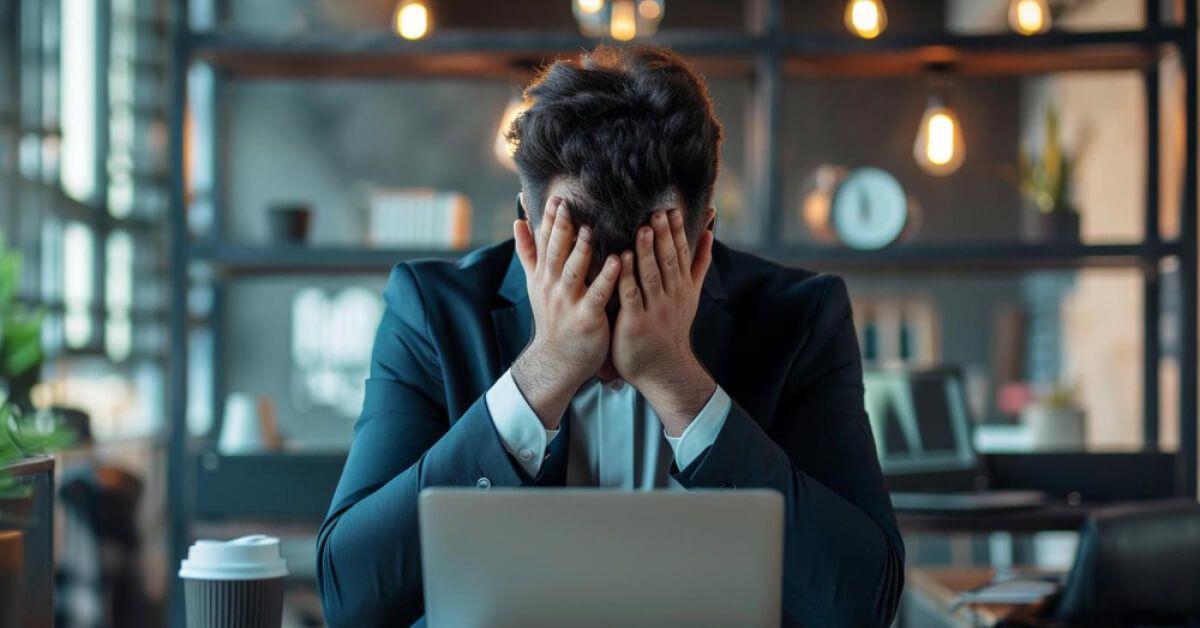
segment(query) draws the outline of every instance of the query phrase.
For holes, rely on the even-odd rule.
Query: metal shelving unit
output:
[[[806,34],[783,31],[783,0],[747,0],[748,18],[741,32],[662,32],[653,41],[690,56],[703,72],[716,76],[748,76],[752,80],[747,160],[749,204],[762,209],[760,254],[785,263],[842,271],[880,273],[981,273],[1063,268],[1136,268],[1143,274],[1143,428],[1146,455],[1161,459],[1157,446],[1160,408],[1158,371],[1162,339],[1169,335],[1178,343],[1180,447],[1174,458],[1174,494],[1196,496],[1197,460],[1197,6],[1193,0],[1185,3],[1183,25],[1165,25],[1156,0],[1146,0],[1144,29],[1100,32],[1052,32],[1030,38],[1012,34],[967,35],[886,33],[872,42],[833,33]],[[988,242],[910,245],[868,252],[795,246],[780,241],[783,82],[802,76],[900,76],[920,74],[931,65],[950,68],[954,73],[977,75],[1034,75],[1066,71],[1111,70],[1138,71],[1144,79],[1147,129],[1144,240],[1113,244]],[[171,385],[170,488],[172,558],[178,560],[186,550],[192,517],[260,515],[302,516],[280,500],[295,499],[296,493],[261,494],[262,501],[229,503],[212,491],[233,492],[230,473],[261,469],[260,477],[313,477],[314,467],[329,475],[341,466],[340,454],[259,456],[250,462],[222,458],[213,452],[212,442],[190,443],[186,435],[188,329],[195,323],[188,314],[189,269],[194,263],[212,266],[217,284],[211,327],[220,334],[225,282],[269,274],[386,273],[395,261],[432,257],[453,259],[463,251],[261,246],[226,241],[220,225],[221,203],[217,198],[215,236],[195,241],[189,233],[184,185],[184,110],[187,100],[187,71],[193,62],[212,65],[220,82],[241,79],[312,79],[448,77],[526,78],[548,58],[575,55],[599,42],[568,32],[438,32],[419,42],[403,41],[386,32],[269,36],[223,31],[192,32],[188,24],[188,0],[173,0],[170,125],[172,358]],[[1159,232],[1159,63],[1168,53],[1178,57],[1185,80],[1186,129],[1179,238],[1165,241]],[[1165,330],[1160,313],[1163,260],[1173,260],[1180,296],[1174,330]],[[172,604],[172,625],[182,625],[182,609],[177,589]]]

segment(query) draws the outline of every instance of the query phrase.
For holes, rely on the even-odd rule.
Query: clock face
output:
[[[895,178],[885,171],[877,168],[860,168],[852,171],[836,190],[832,200],[832,222],[839,239],[848,246],[857,249],[879,249],[893,243],[903,232],[908,219],[908,206],[905,193]]]

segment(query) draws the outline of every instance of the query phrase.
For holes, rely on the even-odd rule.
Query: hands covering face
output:
[[[694,259],[686,236],[682,211],[654,212],[650,227],[641,227],[636,236],[635,252],[623,252],[619,284],[620,304],[612,345],[613,364],[622,377],[640,390],[671,385],[675,379],[673,372],[695,360],[691,342],[691,331],[704,278],[710,264],[713,236],[712,231],[704,230],[698,240]]]
[[[516,251],[524,269],[535,325],[535,336],[527,352],[532,351],[561,378],[575,382],[575,389],[603,365],[610,346],[610,331],[605,309],[617,284],[620,268],[618,257],[610,254],[599,274],[589,286],[584,283],[591,261],[591,230],[585,226],[576,231],[561,198],[554,197],[547,205],[535,244],[528,222],[519,219],[514,225]]]
[[[705,274],[711,262],[713,233],[703,230],[693,253],[686,236],[683,213],[677,209],[654,212],[649,226],[641,227],[636,235],[635,250],[609,256],[590,285],[585,282],[591,260],[592,231],[586,226],[576,229],[562,199],[555,197],[548,202],[536,241],[528,222],[520,219],[513,225],[517,253],[525,272],[535,327],[534,340],[514,365],[513,375],[525,396],[548,428],[555,428],[574,391],[602,366],[611,348],[613,364],[622,378],[647,396],[666,425],[672,415],[689,421],[716,386],[695,357],[691,344],[691,331]],[[610,332],[605,309],[615,290],[619,293],[619,311],[615,325]]]

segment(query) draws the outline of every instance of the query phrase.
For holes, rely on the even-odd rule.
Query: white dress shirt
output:
[[[714,443],[733,404],[728,395],[719,385],[701,411],[679,437],[668,436],[651,406],[634,387],[620,380],[604,383],[593,377],[583,384],[570,403],[565,421],[570,421],[570,441],[566,481],[568,485],[634,489],[648,489],[679,486],[666,474],[672,459],[661,443],[666,442],[679,469],[684,469]],[[511,371],[506,371],[485,395],[485,402],[504,447],[530,477],[537,477],[549,446],[559,434],[559,430],[546,430],[512,378]]]

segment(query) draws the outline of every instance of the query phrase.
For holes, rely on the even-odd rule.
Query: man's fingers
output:
[[[656,257],[662,278],[663,290],[668,293],[672,292],[679,279],[680,270],[677,250],[672,238],[671,229],[666,212],[658,211],[652,217],[651,222],[654,232],[654,245]]]
[[[590,245],[591,231],[589,227],[584,226],[579,229],[575,246],[564,265],[561,278],[564,284],[576,289],[581,285],[591,261],[591,250]]]
[[[632,252],[626,251],[622,254],[619,285],[621,308],[639,312],[643,307],[642,295],[635,277],[634,268],[634,256]]]
[[[521,264],[527,276],[531,276],[536,268],[537,253],[532,233],[529,225],[527,221],[523,219],[519,219],[514,222],[513,229],[516,251]]]
[[[545,270],[553,277],[558,277],[561,273],[563,264],[568,253],[571,248],[574,237],[574,230],[565,204],[560,204],[557,209],[557,215],[546,248],[545,262],[546,266]]]
[[[563,200],[559,197],[552,197],[547,203],[544,209],[543,216],[537,237],[537,241],[538,251],[545,251],[557,216],[557,210]]]
[[[591,305],[600,310],[604,308],[610,300],[621,273],[621,265],[616,255],[609,255],[600,272],[590,285],[585,297]]]
[[[656,297],[663,294],[662,277],[654,250],[654,231],[649,227],[641,227],[637,233],[636,242],[638,273],[643,294],[643,299],[648,306]]]
[[[697,286],[701,286],[712,259],[712,250],[715,236],[711,230],[706,229],[702,231],[697,243],[695,257],[692,263],[691,270],[693,284]]]
[[[691,254],[685,230],[685,223],[683,212],[678,209],[672,209],[668,214],[671,232],[678,259],[678,264],[681,275],[686,276],[684,273],[690,273],[691,263]]]

